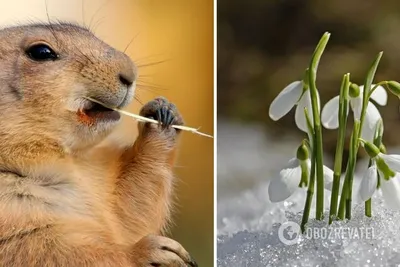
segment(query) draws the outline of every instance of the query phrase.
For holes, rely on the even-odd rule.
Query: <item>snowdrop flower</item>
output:
[[[268,187],[268,192],[269,198],[271,202],[279,202],[283,201],[291,196],[297,188],[302,187],[306,187],[308,184],[308,178],[310,172],[311,166],[311,162],[308,156],[308,151],[303,154],[304,150],[300,151],[305,148],[302,144],[298,150],[297,157],[290,159],[286,166],[280,171],[279,176],[272,179]],[[332,186],[333,178],[333,171],[327,167],[323,165],[324,171],[324,181],[326,189],[331,190]],[[306,175],[307,177],[303,177]]]
[[[307,108],[310,119],[313,120],[312,108],[310,92],[309,88],[305,88],[303,81],[296,81],[291,83],[282,90],[278,95],[272,102],[270,106],[269,113],[270,118],[276,121],[283,117],[285,115],[296,105],[295,116],[295,121],[298,128],[304,132],[308,132],[304,109]],[[318,107],[320,106],[319,103],[319,95],[318,98]]]
[[[372,141],[374,136],[376,124],[381,119],[381,115],[376,107],[373,103],[369,101],[367,106],[365,118],[363,125],[363,128],[361,132],[361,137],[366,140]],[[321,121],[324,127],[328,129],[337,129],[339,126],[338,116],[339,110],[339,96],[336,96],[327,102],[322,111],[321,117]],[[362,86],[359,87],[354,84],[350,85],[350,106],[353,111],[354,119],[360,120],[363,98],[363,93],[364,87]],[[388,97],[387,92],[382,86],[378,86],[371,95],[371,99],[381,106],[385,106],[387,103],[387,99]],[[372,89],[374,86],[372,84]]]
[[[365,201],[371,198],[377,187],[378,183],[378,173],[380,178],[380,188],[386,205],[391,209],[396,210],[400,210],[400,182],[399,178],[400,174],[400,155],[381,153],[378,148],[369,142],[365,142],[364,147],[366,151],[375,163],[368,169],[361,182],[359,192],[361,199]]]
[[[362,200],[362,201],[366,201],[372,197],[377,188],[378,182],[378,172],[381,178],[380,181],[380,190],[381,188],[383,198],[387,207],[393,210],[400,210],[400,186],[399,175],[397,172],[394,177],[389,178],[389,180],[383,179],[384,175],[381,171],[378,170],[376,165],[374,164],[367,170],[361,182],[359,190],[359,194]]]

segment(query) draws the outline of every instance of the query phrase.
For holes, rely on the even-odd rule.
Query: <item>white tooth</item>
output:
[[[94,106],[94,103],[90,101],[86,101],[85,99],[84,105],[84,109],[87,109],[85,110],[90,109]]]
[[[76,99],[72,100],[73,99],[65,101],[66,109],[70,111],[75,112],[84,108],[85,107],[85,103],[86,101],[82,99]]]

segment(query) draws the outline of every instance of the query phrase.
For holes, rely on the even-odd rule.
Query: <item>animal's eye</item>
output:
[[[26,54],[32,59],[36,61],[40,61],[55,60],[60,56],[54,52],[48,45],[44,44],[36,44],[30,47],[26,50]]]

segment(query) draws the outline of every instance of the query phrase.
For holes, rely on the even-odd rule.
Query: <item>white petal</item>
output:
[[[381,179],[381,182],[380,187],[382,191],[382,195],[384,200],[387,207],[393,210],[400,210],[400,182],[398,178],[397,180],[395,176],[388,181],[384,179]]]
[[[371,99],[372,99],[378,104],[381,106],[385,106],[387,103],[388,95],[386,90],[381,86],[377,86],[377,87],[371,95]],[[373,85],[372,85],[371,89],[375,86]]]
[[[378,180],[377,172],[377,168],[376,165],[372,165],[366,172],[363,178],[362,178],[359,190],[360,196],[362,201],[365,201],[371,198],[376,189]]]
[[[311,120],[313,120],[313,116],[311,104],[310,92],[308,89],[303,95],[297,105],[295,113],[295,121],[298,128],[303,131],[306,132],[308,131],[307,124],[304,112],[304,109],[307,108],[308,114]]]
[[[333,177],[334,173],[333,172],[330,168],[324,165],[323,167],[324,177],[324,185],[325,189],[332,191]]]
[[[311,161],[309,158],[307,159],[306,160],[308,171],[310,174],[311,166]]]
[[[299,165],[299,161],[295,158],[290,160],[285,168],[281,170],[279,177],[274,178],[270,183],[268,187],[268,192],[269,198],[271,202],[279,202],[284,200],[291,196],[298,186],[301,178],[301,168]]]
[[[311,121],[312,123],[313,121],[313,114],[311,101],[310,90],[306,90],[303,95],[297,104],[295,115],[295,120],[297,127],[301,130],[305,132],[308,132],[307,124],[304,112],[304,110],[306,107]],[[320,109],[320,101],[319,94],[317,91],[318,109],[319,111]]]
[[[354,117],[355,119],[360,120],[362,105],[363,100],[362,99],[362,91],[360,88],[360,96],[354,98],[350,98],[350,104],[353,111]]]
[[[391,170],[398,172],[400,172],[400,155],[392,154],[387,155],[382,153],[380,153],[379,156],[380,157],[384,160]]]
[[[354,204],[364,203],[362,202],[364,202],[361,197],[360,191],[361,183],[359,183],[356,190],[354,191],[353,198],[352,200]]]
[[[302,81],[295,81],[290,84],[284,88],[272,102],[269,109],[269,115],[274,121],[278,120],[288,113],[294,106],[298,101],[302,93],[303,89],[303,85]]]
[[[374,135],[375,135],[376,127],[378,122],[381,118],[381,116],[378,110],[374,104],[370,102],[369,101],[367,108],[365,116],[365,118],[362,130],[361,135],[362,138],[368,141],[373,141]]]
[[[327,102],[323,109],[322,108],[321,121],[323,126],[328,129],[335,129],[339,127],[338,115],[339,111],[339,96],[336,96]]]

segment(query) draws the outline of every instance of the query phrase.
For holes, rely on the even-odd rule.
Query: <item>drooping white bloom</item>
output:
[[[366,142],[364,147],[374,163],[367,171],[360,185],[359,193],[362,200],[365,201],[371,198],[376,189],[378,182],[378,172],[379,174],[381,191],[386,204],[391,209],[396,210],[400,210],[400,179],[399,181],[400,173],[400,155],[392,154],[385,154],[379,151],[377,147],[368,142]]]
[[[295,121],[298,128],[306,133],[308,130],[306,120],[304,113],[304,108],[307,108],[310,119],[313,120],[312,106],[311,101],[310,90],[304,90],[302,81],[296,81],[291,83],[282,90],[278,95],[272,102],[269,109],[269,114],[270,118],[276,121],[283,117],[285,115],[296,105],[295,117]],[[319,95],[318,97],[318,107],[319,105]]]
[[[392,178],[389,180],[381,179],[381,182],[380,187],[382,191],[382,195],[386,205],[389,209],[396,210],[400,210],[400,184],[399,177],[397,174],[396,176]]]
[[[395,171],[396,172],[400,172],[400,155],[394,154],[388,154],[380,153],[376,156],[384,160],[387,165],[388,165],[390,169]]]
[[[337,129],[339,126],[338,116],[339,110],[339,96],[335,96],[335,97],[328,101],[324,107],[322,111],[321,117],[321,121],[323,126],[328,129]],[[369,141],[372,141],[375,133],[376,126],[381,117],[380,113],[376,107],[372,102],[368,102],[365,118],[361,135],[362,138]],[[363,86],[359,86],[360,91],[358,97],[350,97],[350,106],[353,111],[354,119],[360,120],[362,106],[363,96]],[[382,86],[378,86],[371,95],[371,99],[381,106],[385,106],[387,104],[387,100],[388,96],[386,90]]]
[[[296,81],[291,83],[282,90],[278,95],[272,102],[270,106],[269,113],[270,117],[274,120],[278,120],[288,113],[298,102],[303,92],[303,85],[302,81]]]
[[[268,188],[268,192],[269,198],[271,202],[280,202],[290,197],[299,186],[301,178],[302,173],[301,164],[300,160],[296,158],[292,158],[284,168],[280,171],[279,175],[271,180]],[[324,179],[325,189],[331,190],[332,186],[333,178],[333,171],[329,168],[324,165]],[[311,168],[311,163],[310,159],[306,159],[306,163],[309,173]]]
[[[396,210],[400,210],[400,174],[398,173],[393,177],[388,180],[384,179],[384,175],[381,171],[377,169],[375,164],[368,168],[361,182],[359,190],[359,194],[362,200],[365,201],[371,198],[377,188],[378,182],[378,171],[380,175],[380,188],[382,192],[382,195],[386,205],[389,209]]]
[[[361,181],[359,189],[359,193],[362,200],[363,201],[365,201],[371,198],[377,187],[378,181],[378,171],[376,166],[375,164],[368,168]]]

